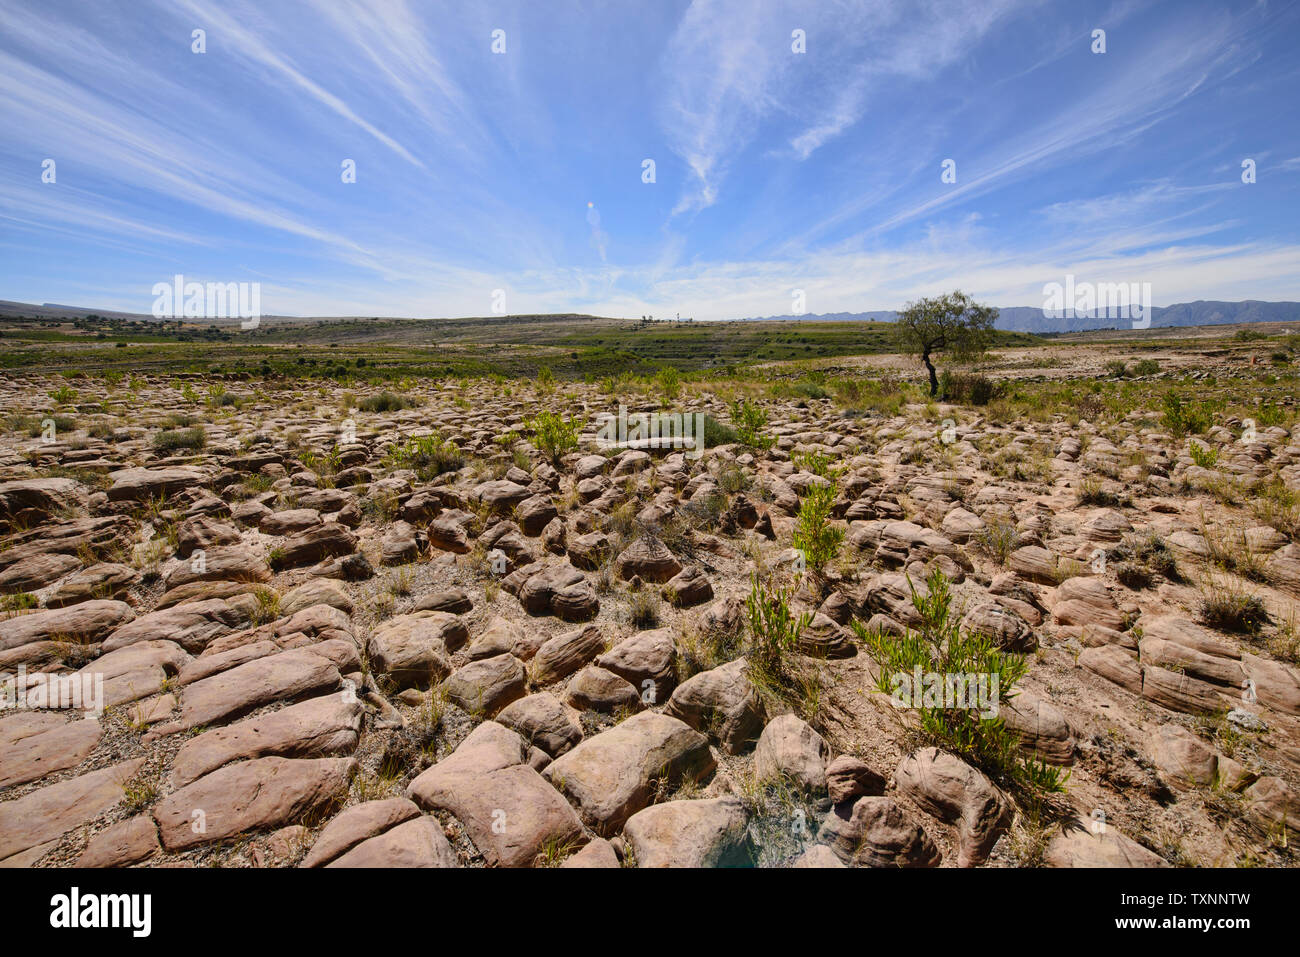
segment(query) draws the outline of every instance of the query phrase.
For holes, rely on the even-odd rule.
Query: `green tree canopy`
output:
[[[932,357],[934,353],[942,352],[958,360],[981,355],[992,341],[994,323],[998,315],[998,309],[976,303],[960,290],[944,295],[908,303],[900,313],[896,325],[896,336],[901,351],[914,355],[919,354],[929,374],[931,396],[937,396],[939,383]]]

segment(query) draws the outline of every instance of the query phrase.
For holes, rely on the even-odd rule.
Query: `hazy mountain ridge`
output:
[[[1294,322],[1300,327],[1300,302],[1247,300],[1236,302],[1199,300],[1165,307],[1153,307],[1151,327],[1184,327],[1264,322]],[[1040,306],[1000,307],[996,327],[1000,330],[1041,334],[1129,328],[1129,320],[1092,313],[1091,317],[1048,317]],[[148,321],[154,318],[148,314],[123,312],[99,308],[49,303],[37,304],[0,300],[0,318],[23,316],[51,319],[67,319],[95,315],[108,319]],[[746,317],[734,320],[740,322],[772,321],[801,322],[894,322],[898,313],[892,309],[876,311]],[[341,316],[290,317],[263,314],[263,320],[309,321],[370,318]],[[490,318],[519,320],[520,316]],[[572,315],[575,318],[599,318]]]
[[[1152,308],[1152,327],[1198,326],[1261,322],[1300,322],[1300,301],[1269,302],[1254,300],[1236,302],[1200,300]],[[1041,307],[1017,306],[1000,308],[996,327],[1008,331],[1035,333],[1072,332],[1111,328],[1123,328],[1129,325],[1128,320],[1091,313],[1091,317],[1048,317]],[[752,317],[742,321],[780,320],[785,321],[865,321],[894,322],[898,312],[885,310],[856,313],[837,313]]]

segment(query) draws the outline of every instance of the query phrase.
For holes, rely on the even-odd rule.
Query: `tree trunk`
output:
[[[928,371],[930,383],[930,395],[933,399],[937,395],[939,386],[936,370],[930,359],[930,354],[927,350],[922,356],[923,361]]]

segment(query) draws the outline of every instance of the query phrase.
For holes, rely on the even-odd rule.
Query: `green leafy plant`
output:
[[[220,383],[214,383],[208,386],[206,404],[211,408],[215,409],[234,402],[234,397],[228,394],[224,386]]]
[[[800,637],[811,621],[812,613],[804,612],[795,617],[789,606],[789,592],[779,588],[770,588],[759,576],[754,576],[750,593],[746,600],[748,639],[746,646],[747,676],[761,694],[795,705],[806,719],[813,717],[817,708],[819,683],[817,677],[800,662],[796,653]]]
[[[1007,564],[1010,555],[1019,545],[1020,538],[1014,522],[997,515],[991,515],[974,536],[974,545],[1002,566]]]
[[[792,461],[797,468],[833,481],[844,470],[840,467],[834,466],[830,457],[818,451],[792,454]]]
[[[1189,453],[1195,464],[1203,468],[1211,469],[1217,464],[1219,456],[1219,450],[1214,447],[1205,445],[1199,442],[1194,441],[1189,443]]]
[[[417,404],[415,400],[407,396],[399,395],[389,391],[382,391],[376,394],[365,397],[358,404],[358,408],[363,412],[382,413],[398,411],[413,407]]]
[[[535,445],[557,466],[564,455],[578,447],[579,426],[576,421],[564,418],[557,414],[548,410],[544,410],[535,417],[529,420],[526,427],[533,433]]]
[[[456,471],[465,466],[465,456],[455,444],[436,435],[412,437],[403,445],[392,450],[389,454],[391,464],[396,467],[413,469],[420,481],[428,481],[441,474]]]
[[[655,379],[658,389],[666,402],[675,399],[681,392],[680,374],[676,368],[671,366],[663,366],[656,372]]]
[[[64,384],[48,393],[49,397],[57,404],[61,405],[70,403],[75,400],[78,391]]]
[[[878,689],[893,695],[917,674],[935,676],[941,681],[982,679],[1001,705],[1015,695],[1015,687],[1028,671],[1024,656],[1001,651],[988,637],[962,629],[952,614],[952,596],[947,578],[937,569],[931,573],[922,592],[913,587],[911,599],[920,624],[901,637],[870,630],[856,620],[852,625],[858,639],[879,664]],[[1021,753],[1019,735],[1006,727],[1004,719],[990,709],[956,706],[947,701],[934,702],[916,688],[909,703],[917,713],[919,732],[925,740],[962,757],[1003,783],[1049,793],[1063,791],[1068,774],[1038,758],[1030,758]]]
[[[1213,407],[1204,400],[1195,403],[1186,401],[1177,393],[1171,391],[1165,394],[1163,401],[1164,409],[1161,422],[1176,436],[1181,437],[1189,433],[1197,434],[1204,433],[1213,422]]]
[[[704,438],[706,447],[711,448],[736,443],[739,439],[737,430],[718,421],[710,415],[706,415],[704,422]]]
[[[161,452],[171,452],[184,449],[197,451],[206,445],[206,433],[202,425],[186,429],[162,431],[155,435],[152,442],[154,449]]]
[[[762,432],[768,421],[768,415],[762,408],[746,399],[737,399],[732,405],[730,411],[738,441],[752,448],[763,450],[771,448],[776,441]]]
[[[844,537],[844,530],[831,524],[831,514],[839,491],[834,484],[816,484],[809,487],[801,502],[792,541],[793,546],[803,553],[806,567],[817,574],[837,556]]]

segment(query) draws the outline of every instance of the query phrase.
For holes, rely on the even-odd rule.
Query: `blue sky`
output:
[[[1300,56],[1300,5],[1295,2],[827,2],[420,2],[129,0],[0,2],[0,298],[149,311],[157,281],[261,282],[264,314],[436,316],[489,315],[498,288],[510,313],[571,311],[620,316],[729,318],[790,313],[798,289],[810,313],[885,309],[957,286],[994,305],[1040,305],[1048,281],[1150,282],[1156,306],[1197,299],[1300,299]],[[206,53],[192,53],[192,30],[206,30]],[[55,160],[56,182],[41,182],[43,160]],[[1244,159],[1255,161],[1256,183],[1241,182]],[[956,183],[941,182],[944,160],[956,162]],[[356,162],[356,183],[341,182],[345,159]],[[793,52],[792,31],[805,31],[806,53]],[[655,183],[643,183],[643,160],[655,160]],[[1091,52],[1097,28],[1105,30],[1106,53]],[[493,31],[504,30],[505,53],[493,53]]]

